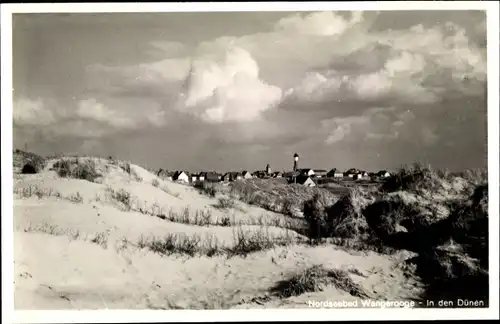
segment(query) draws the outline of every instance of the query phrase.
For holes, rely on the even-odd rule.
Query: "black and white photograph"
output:
[[[493,34],[488,31],[489,20],[498,18],[498,3],[473,9],[442,9],[421,3],[421,9],[378,10],[373,1],[368,10],[362,6],[297,9],[266,10],[264,2],[261,10],[214,10],[206,3],[197,10],[169,9],[167,2],[157,11],[110,10],[79,11],[69,3],[67,10],[9,10],[9,21],[2,20],[2,38],[9,33],[9,62],[4,61],[4,38],[2,42],[2,98],[2,123],[13,135],[2,132],[2,206],[2,233],[11,232],[12,242],[2,240],[2,250],[11,248],[12,289],[7,296],[15,311],[98,310],[315,310],[350,309],[353,313],[379,309],[423,309],[427,310],[474,309],[475,314],[498,314],[498,125],[498,57],[489,57],[490,46],[498,47],[498,19]],[[488,88],[493,72],[497,82]],[[491,227],[491,212],[497,228]]]

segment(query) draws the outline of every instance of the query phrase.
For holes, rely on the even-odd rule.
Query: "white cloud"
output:
[[[351,65],[348,71],[328,68],[321,72],[308,73],[295,87],[286,91],[288,100],[318,101],[341,100],[369,100],[396,99],[401,102],[420,103],[431,103],[440,100],[448,89],[469,94],[480,94],[483,90],[480,84],[486,80],[485,50],[478,47],[468,40],[464,29],[452,23],[425,29],[421,24],[405,30],[369,32],[364,36],[356,37],[357,43],[353,48],[350,42],[346,47],[340,39],[334,44],[338,47],[333,51],[321,51],[331,55],[331,61],[339,67],[348,57]],[[360,54],[364,52],[368,53],[384,63],[378,70],[366,73],[365,64],[369,56]],[[356,56],[360,61],[353,62],[352,49],[356,49]],[[339,32],[350,30],[338,27]],[[363,22],[360,18],[352,21]],[[353,67],[353,63],[357,65],[357,69]],[[345,48],[344,52],[338,48]],[[374,60],[370,60],[371,67]]]
[[[13,110],[13,119],[16,124],[22,126],[31,126],[38,125],[42,126],[51,124],[56,120],[56,116],[50,108],[44,105],[43,101],[40,99],[34,100],[24,99],[15,100]]]
[[[349,135],[350,135],[354,127],[362,125],[369,125],[370,121],[370,114],[365,114],[361,116],[346,117],[338,118],[334,118],[327,120],[322,121],[322,128],[328,130],[328,134],[325,141],[326,144],[330,145],[343,140]]]
[[[76,111],[76,117],[95,121],[106,124],[118,129],[131,129],[136,127],[137,123],[131,118],[110,109],[92,98],[90,99],[86,99],[79,102],[78,107]]]
[[[125,84],[131,87],[146,83],[165,84],[172,82],[179,82],[185,79],[189,72],[190,62],[189,58],[170,58],[150,63],[143,63],[135,65],[123,66],[108,66],[97,64],[88,67],[88,71],[87,76],[89,81],[95,88],[102,87],[108,87],[116,84],[123,85]]]
[[[160,127],[166,124],[166,113],[157,107],[147,107],[135,106],[136,102],[123,102],[121,109],[113,108],[93,98],[83,99],[71,106],[48,105],[40,99],[36,100],[23,99],[15,100],[13,112],[13,121],[18,127],[39,130],[47,137],[72,136],[86,138],[96,138],[108,135],[124,130],[132,130],[141,127]],[[113,107],[118,107],[119,102],[111,101]],[[31,136],[37,136],[35,131]]]
[[[186,84],[185,92],[181,94],[180,101],[178,106],[179,110],[195,114],[207,122],[216,123],[227,121],[251,121],[257,119],[261,113],[274,107],[281,98],[281,89],[259,79],[259,67],[250,54],[241,48],[232,47],[223,53],[212,53],[193,59],[192,68]]]
[[[121,86],[128,89],[150,87],[155,89],[156,100],[170,100],[171,93],[179,94],[179,98],[172,106],[179,111],[194,115],[208,123],[219,123],[228,121],[245,122],[259,119],[262,113],[271,109],[284,99],[283,105],[290,101],[309,102],[366,101],[367,105],[384,104],[429,104],[443,99],[449,90],[466,94],[482,93],[483,89],[480,84],[486,79],[485,50],[470,42],[464,29],[452,23],[442,23],[430,28],[420,25],[398,30],[378,30],[372,27],[378,15],[372,12],[338,13],[331,12],[314,12],[307,14],[291,15],[277,22],[271,31],[239,37],[224,37],[200,43],[193,50],[172,42],[152,42],[152,45],[164,51],[166,59],[124,67],[101,67],[99,71],[110,74],[116,74],[116,78],[103,77],[103,87]],[[348,131],[340,128],[339,133]]]
[[[348,135],[351,131],[351,124],[339,124],[334,129],[328,136],[325,141],[326,144],[332,144],[340,141],[344,139],[346,135]]]
[[[394,140],[426,146],[434,145],[440,138],[438,131],[438,124],[425,119],[419,118],[410,110],[403,110],[393,107],[381,107],[371,108],[358,116],[335,118],[322,121],[320,131],[324,136],[324,143],[331,145],[343,141],[357,142],[364,141],[392,141]]]
[[[342,141],[350,139],[354,140],[371,139],[395,139],[399,137],[400,133],[398,127],[411,120],[410,116],[411,112],[397,113],[396,107],[372,107],[359,116],[339,117],[328,119],[322,121],[320,131],[326,133],[325,144],[330,145]],[[397,126],[393,125],[395,117],[402,124]]]
[[[363,12],[353,12],[351,18],[344,18],[338,14],[333,12],[328,12],[315,12],[304,16],[299,14],[297,14],[281,19],[275,26],[275,30],[295,34],[326,36],[340,35],[346,31],[346,30],[363,21]]]

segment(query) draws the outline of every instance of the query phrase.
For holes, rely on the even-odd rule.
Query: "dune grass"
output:
[[[76,157],[78,158],[63,158],[53,163],[52,169],[56,171],[59,176],[63,178],[72,178],[77,179],[86,180],[90,182],[95,182],[98,178],[102,177],[102,174],[98,173],[96,169],[95,161],[92,159],[83,159]]]
[[[273,287],[270,289],[272,294],[280,298],[287,298],[293,296],[297,296],[305,293],[322,291],[329,286],[332,286],[340,290],[347,292],[355,297],[362,298],[369,298],[369,296],[360,286],[353,282],[346,271],[337,269],[326,269],[321,265],[315,265],[293,275],[286,279],[279,282]]]
[[[40,172],[46,167],[47,163],[47,159],[40,156],[31,152],[27,152],[19,149],[15,149],[13,153],[13,167],[21,170],[25,165],[29,165],[33,167],[36,173]]]
[[[387,180],[381,187],[380,193],[359,188],[332,204],[324,197],[316,195],[304,204],[304,216],[309,224],[308,235],[314,243],[332,241],[338,244],[361,250],[371,250],[381,253],[393,253],[401,249],[415,251],[419,255],[409,263],[417,264],[418,273],[428,286],[425,298],[435,300],[450,298],[487,299],[488,291],[487,279],[488,275],[488,201],[486,172],[472,171],[457,175],[445,170],[434,170],[417,164],[411,167],[403,168]],[[475,286],[475,291],[468,290]],[[450,250],[450,239],[453,243]]]
[[[236,181],[231,184],[229,189],[232,196],[246,203],[260,207],[271,211],[293,216],[303,211],[303,203],[316,195],[328,196],[332,199],[338,199],[340,195],[334,193],[330,190],[326,188],[314,187],[308,187],[297,184],[288,184],[285,179],[250,179],[246,180]]]
[[[219,256],[225,256],[229,258],[238,256],[244,257],[251,253],[272,249],[276,247],[305,243],[290,231],[275,235],[271,234],[265,226],[255,229],[246,229],[241,226],[235,226],[233,230],[232,244],[223,244],[216,236],[210,235],[203,236],[199,234],[189,235],[182,233],[169,233],[162,236],[147,236],[141,235],[136,242],[132,242],[124,238],[118,239],[114,244],[122,249],[128,246],[136,247],[140,249],[147,249],[155,253],[165,256],[176,255],[193,257],[194,256],[206,256],[210,257]],[[31,224],[21,230],[25,232],[37,232],[57,236],[65,236],[72,240],[81,240],[90,242],[99,245],[107,250],[109,243],[109,233],[105,232],[88,233],[84,233],[78,230],[63,228],[45,222],[36,226]]]

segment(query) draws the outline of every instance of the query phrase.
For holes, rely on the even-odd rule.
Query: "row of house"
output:
[[[173,181],[178,181],[187,183],[204,182],[202,181],[215,182],[229,182],[246,179],[257,178],[265,179],[268,178],[285,178],[290,182],[308,185],[313,185],[314,181],[313,179],[322,178],[349,179],[358,180],[376,177],[382,178],[389,177],[390,173],[384,170],[374,173],[369,173],[365,171],[353,168],[345,172],[341,172],[334,168],[329,171],[318,169],[304,168],[289,172],[271,172],[268,164],[266,170],[261,170],[250,173],[249,171],[237,172],[228,172],[224,174],[213,171],[208,171],[197,173],[191,173],[187,171],[180,171],[170,172],[166,170],[160,169],[157,174],[159,177]]]
[[[160,178],[167,179],[173,181],[178,181],[188,183],[201,182],[205,181],[212,182],[217,182],[224,181],[226,182],[252,178],[254,177],[248,171],[238,172],[228,172],[224,174],[219,173],[214,171],[206,171],[198,173],[191,173],[187,171],[179,170],[181,171],[170,172],[166,170],[160,169],[157,174]]]
[[[344,173],[333,169],[328,172],[324,170],[306,169],[299,169],[294,172],[288,172],[284,175],[287,179],[289,183],[295,183],[307,186],[315,186],[318,181],[321,181],[321,178],[338,179],[347,179],[358,180],[380,178],[386,178],[390,176],[390,173],[384,170],[382,170],[376,173],[370,173],[361,170],[351,169]]]
[[[376,173],[369,173],[365,171],[353,168],[345,172],[341,172],[335,168],[327,172],[326,170],[305,168],[306,169],[299,169],[294,172],[288,172],[284,174],[285,177],[300,176],[307,176],[315,178],[338,178],[336,179],[344,178],[361,179],[365,179],[375,177],[380,177],[384,178],[390,176],[390,173],[384,170],[382,170]]]

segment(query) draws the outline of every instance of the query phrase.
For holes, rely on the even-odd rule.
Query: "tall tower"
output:
[[[268,175],[272,174],[271,173],[271,168],[269,164],[267,164],[266,169],[267,176]]]
[[[298,170],[298,162],[299,156],[296,152],[293,157],[294,157],[294,163],[293,170],[294,172]]]

